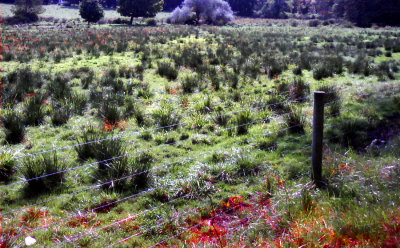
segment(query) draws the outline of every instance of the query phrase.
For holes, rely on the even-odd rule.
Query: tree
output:
[[[257,14],[259,17],[270,18],[288,18],[287,13],[291,11],[290,10],[289,5],[287,0],[268,0],[266,1],[261,1],[263,2],[258,5],[259,11],[258,9]]]
[[[12,11],[14,14],[14,18],[16,18],[21,22],[35,22],[39,20],[39,19],[38,15],[44,12],[44,8],[42,6],[42,0],[15,0],[15,5]]]
[[[83,0],[80,4],[80,10],[79,8],[80,15],[83,19],[89,23],[92,22],[96,22],[100,20],[100,19],[104,17],[104,12],[102,7],[99,3],[98,0]]]
[[[232,20],[233,20],[233,12],[230,6],[226,1],[220,0],[185,0],[182,5],[182,7],[177,7],[173,12],[169,20],[171,23],[182,24],[196,24],[203,23],[221,25],[225,24]]]
[[[163,6],[164,11],[170,11],[174,10],[174,9],[182,4],[183,0],[164,0],[164,8]]]
[[[240,16],[246,16],[248,17],[253,15],[253,11],[256,4],[256,0],[230,0],[228,1],[233,11],[238,13],[237,14]]]
[[[119,5],[117,9],[118,13],[119,13],[123,16],[131,17],[130,18],[130,25],[132,25],[134,16],[135,17],[155,17],[158,12],[162,11],[164,2],[163,0],[119,0]]]

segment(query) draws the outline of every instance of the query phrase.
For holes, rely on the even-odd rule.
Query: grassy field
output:
[[[34,237],[37,247],[340,247],[396,247],[400,241],[400,163],[399,159],[400,89],[400,30],[393,28],[375,30],[371,29],[346,28],[336,24],[309,28],[307,22],[292,20],[236,19],[232,25],[223,27],[159,25],[155,27],[111,25],[95,25],[90,27],[68,20],[68,26],[56,27],[50,22],[42,22],[38,25],[3,26],[2,77],[2,121],[0,165],[1,222],[0,231],[2,247],[23,247],[26,237]],[[325,90],[326,102],[323,172],[325,188],[317,188],[310,182],[310,163],[313,90]],[[77,10],[68,9],[58,18],[75,18]],[[107,12],[112,19],[115,13]]]

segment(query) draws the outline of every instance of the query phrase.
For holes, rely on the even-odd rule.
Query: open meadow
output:
[[[227,26],[194,26],[165,24],[162,20],[167,14],[159,14],[157,26],[133,25],[87,25],[75,20],[77,11],[64,12],[65,16],[52,13],[48,17],[67,18],[63,24],[47,18],[34,25],[2,25],[1,84],[0,223],[1,247],[24,247],[27,236],[37,241],[32,247],[395,247],[400,243],[400,138],[400,28],[358,28],[332,23],[310,27],[309,22],[295,20],[237,19]],[[313,91],[325,91],[325,122],[323,168],[324,187],[316,188],[311,181],[311,159]],[[118,18],[116,12],[110,10],[105,17]]]

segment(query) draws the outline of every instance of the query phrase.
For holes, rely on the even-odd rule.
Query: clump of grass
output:
[[[8,151],[7,150],[3,150],[0,154],[0,183],[8,184],[12,179],[14,175],[16,172],[16,164],[12,154]]]
[[[289,113],[284,116],[286,117],[284,117],[290,133],[298,134],[302,134],[306,131],[304,129],[306,122],[304,115],[305,114],[302,114],[300,110],[292,107]]]
[[[99,129],[97,129],[93,126],[91,125],[86,127],[85,127],[82,132],[81,137],[77,138],[77,144],[82,144],[75,147],[75,150],[78,154],[78,158],[85,161],[90,158],[95,158],[96,156],[96,150],[97,146],[96,141],[100,140],[103,136]],[[90,144],[86,144],[89,143],[90,141]]]
[[[313,71],[313,75],[314,79],[319,80],[324,79],[322,78],[332,77],[333,75],[332,71],[331,71],[327,68],[325,64],[320,64],[316,66],[316,67]]]
[[[319,87],[318,86],[318,91],[322,91],[325,92],[324,101],[327,105],[327,115],[332,115],[337,116],[340,114],[341,108],[341,104],[340,99],[341,99],[339,91],[337,87],[333,85],[332,86],[328,85],[323,85]]]
[[[132,183],[135,190],[142,190],[147,188],[151,185],[153,180],[151,172],[151,167],[154,160],[154,156],[149,153],[145,152],[143,153],[142,153],[132,161],[132,172],[134,175],[132,178]]]
[[[184,93],[193,93],[198,86],[198,78],[196,76],[190,75],[188,75],[184,77],[181,83],[182,87]]]
[[[147,84],[142,84],[137,93],[137,97],[139,98],[150,99],[153,95],[154,94],[150,91],[150,87],[149,84],[145,83]]]
[[[78,115],[83,115],[85,109],[87,104],[87,98],[85,94],[82,94],[74,92],[75,93],[72,93],[69,100],[71,105],[72,111],[73,112]]]
[[[51,118],[52,124],[56,126],[60,126],[68,122],[69,118],[70,118],[71,112],[70,108],[68,105],[64,105],[54,104],[52,108]]]
[[[161,107],[153,112],[152,115],[156,124],[158,128],[162,128],[161,127],[165,130],[174,129],[178,128],[178,125],[180,121],[181,117],[175,113],[172,106],[168,104],[164,103],[162,103]]]
[[[25,136],[25,132],[24,119],[21,114],[14,110],[8,109],[2,113],[1,120],[5,133],[5,140],[10,144],[15,144],[19,143],[23,141]]]
[[[220,126],[226,126],[231,118],[231,116],[225,113],[222,107],[220,106],[216,108],[218,109],[217,110],[215,114],[212,118],[214,122],[215,123]]]
[[[44,154],[39,157],[29,157],[24,160],[22,166],[21,173],[27,181],[28,180],[26,188],[26,193],[37,195],[42,193],[49,192],[62,185],[65,180],[65,174],[63,171],[65,170],[66,166],[64,162],[59,160],[56,153],[51,154]],[[49,175],[51,176],[44,176]]]
[[[69,84],[70,79],[67,75],[61,74],[56,74],[53,80],[48,83],[47,86],[47,90],[50,95],[55,99],[59,100],[68,98],[70,96],[71,92],[71,87]]]
[[[160,76],[165,77],[169,80],[175,80],[178,76],[178,70],[169,62],[159,62],[157,63],[158,67],[157,72]]]
[[[327,138],[328,138],[334,142],[338,142],[344,146],[348,146],[352,147],[356,149],[364,148],[368,143],[369,139],[368,134],[368,130],[374,127],[374,124],[370,123],[365,119],[358,118],[352,119],[348,119],[338,118],[333,123],[333,127],[327,130],[326,134]]]
[[[289,91],[289,97],[290,99],[298,102],[302,102],[306,100],[305,98],[310,94],[310,88],[309,84],[305,82],[302,78],[297,78],[291,83]]]
[[[24,120],[25,124],[30,125],[38,125],[42,123],[44,119],[45,114],[43,105],[45,98],[45,96],[39,93],[38,93],[33,96],[29,98],[25,104],[24,109],[25,117],[24,115]]]
[[[250,158],[251,157],[243,156],[245,157],[240,157],[237,161],[237,174],[240,176],[245,176],[256,175],[259,171],[259,165],[255,160]]]
[[[247,134],[248,132],[249,125],[250,125],[253,119],[253,117],[250,111],[243,111],[245,112],[241,112],[236,116],[235,120],[235,124],[237,125],[236,129],[236,133],[239,135]]]
[[[126,188],[128,181],[127,177],[130,173],[128,160],[127,156],[122,158],[117,159],[104,163],[101,168],[98,168],[94,175],[95,180],[100,184],[103,184],[102,189],[110,189],[118,191],[122,191]]]
[[[110,124],[115,124],[119,122],[122,118],[122,114],[118,107],[113,104],[108,102],[104,102],[100,111],[100,114],[104,121]]]

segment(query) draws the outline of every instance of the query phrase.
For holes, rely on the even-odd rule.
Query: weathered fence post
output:
[[[313,125],[313,130],[312,153],[312,179],[317,187],[322,187],[322,155],[323,141],[324,119],[324,100],[325,92],[321,91],[315,91],[314,94],[314,102]]]

